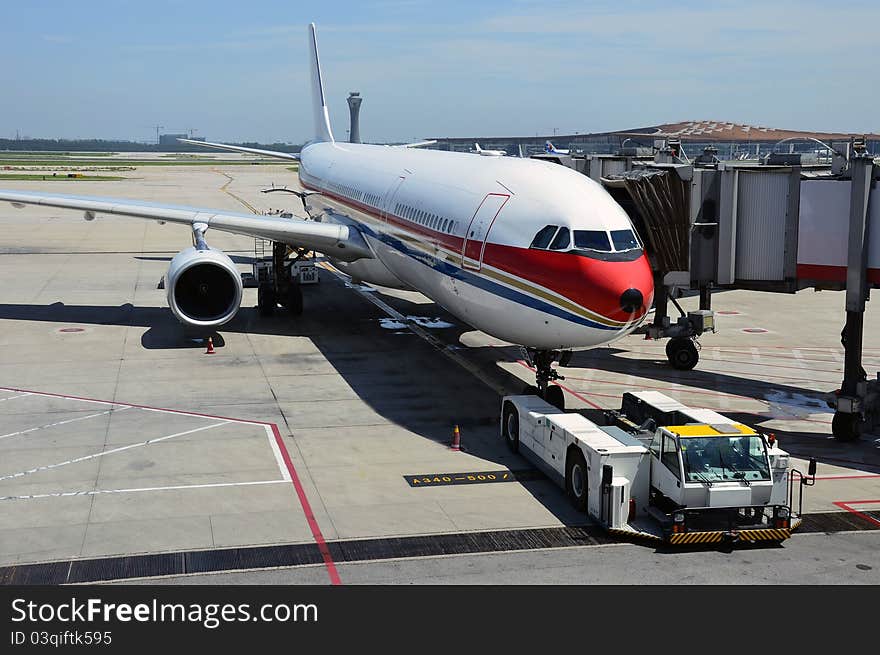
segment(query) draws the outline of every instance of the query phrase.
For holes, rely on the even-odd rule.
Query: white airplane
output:
[[[482,149],[478,143],[474,143],[475,148],[473,152],[483,156],[506,156],[506,151],[502,150],[492,150]]]
[[[87,221],[102,213],[189,225],[194,243],[173,257],[165,281],[168,303],[175,316],[187,327],[213,331],[234,318],[243,296],[240,272],[225,253],[206,244],[206,231],[216,230],[273,240],[281,272],[286,247],[322,252],[330,262],[357,280],[388,287],[418,290],[464,322],[497,338],[523,346],[536,370],[537,393],[561,407],[563,390],[549,382],[558,378],[552,362],[567,360],[573,350],[601,346],[632,332],[647,315],[654,293],[651,268],[628,215],[598,183],[568,168],[542,161],[509,157],[472,157],[468,154],[387,146],[335,142],[331,129],[318,54],[315,25],[308,26],[315,136],[300,152],[299,180],[306,192],[297,192],[310,214],[309,220],[254,215],[202,208],[169,206],[116,198],[98,198],[0,190],[0,198],[18,207],[37,205],[83,211]],[[278,301],[296,313],[302,312],[302,294],[288,275],[276,274],[276,285],[260,285],[257,302],[264,315],[276,310]],[[234,151],[255,152],[243,147],[197,142]],[[258,151],[282,159],[297,159],[295,154]],[[313,216],[316,203],[323,211]]]
[[[555,148],[555,146],[549,140],[545,141],[545,146],[544,151],[545,153],[566,155],[570,154],[570,150],[566,149],[564,150]]]

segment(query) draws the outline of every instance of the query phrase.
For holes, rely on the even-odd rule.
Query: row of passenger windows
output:
[[[352,186],[344,185],[333,183],[329,183],[329,189],[337,194],[366,204],[378,208],[380,203],[380,195],[366,192],[359,190]]]
[[[455,233],[458,227],[458,222],[408,205],[399,203],[395,208],[396,215],[417,223],[434,230],[450,234]]]
[[[541,229],[535,236],[530,246],[532,248],[566,251],[572,249],[581,249],[602,252],[618,252],[640,248],[639,242],[631,229],[626,229],[606,231],[602,230],[570,230],[566,227],[561,227],[554,225],[548,225]]]

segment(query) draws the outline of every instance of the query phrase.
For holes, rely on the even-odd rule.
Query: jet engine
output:
[[[243,286],[240,274],[232,260],[222,251],[205,246],[204,248],[190,247],[179,252],[171,261],[165,281],[169,306],[176,317],[187,326],[201,328],[213,328],[223,325],[232,319],[238,310],[242,299]]]

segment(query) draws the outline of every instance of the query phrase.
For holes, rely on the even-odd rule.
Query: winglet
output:
[[[312,98],[314,118],[314,141],[334,142],[329,117],[319,59],[315,23],[309,23],[309,44],[312,90]]]

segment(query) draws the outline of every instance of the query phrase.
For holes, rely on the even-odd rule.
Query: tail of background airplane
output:
[[[549,140],[545,142],[545,152],[550,153],[552,153],[556,151],[556,150],[553,144],[549,141]]]
[[[309,46],[311,70],[312,94],[312,99],[314,119],[314,141],[323,142],[335,142],[331,129],[328,110],[325,97],[323,81],[319,59],[315,23],[309,23]]]
[[[480,143],[475,143],[475,150],[478,154],[479,153],[481,152],[481,148],[479,144]]]

